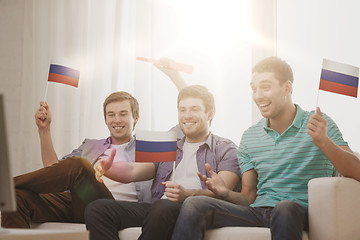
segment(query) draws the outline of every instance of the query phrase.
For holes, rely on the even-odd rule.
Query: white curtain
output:
[[[62,1],[33,0],[35,1],[1,1],[2,10],[14,9],[12,3],[17,5],[16,14],[23,18],[22,33],[17,34],[24,40],[15,47],[21,47],[22,51],[18,57],[21,75],[20,79],[14,79],[14,83],[19,87],[17,99],[17,104],[7,103],[8,112],[17,112],[13,116],[17,117],[19,121],[12,123],[8,116],[9,134],[13,172],[18,174],[42,167],[37,130],[33,116],[40,102],[44,99],[49,65],[53,59],[70,59],[78,64],[80,72],[80,79],[78,88],[56,83],[49,83],[46,99],[52,110],[52,123],[51,127],[54,145],[56,151],[59,158],[79,146],[84,138],[102,138],[108,136],[108,131],[103,119],[102,104],[105,98],[113,91],[122,90],[134,93],[134,66],[135,52],[134,37],[136,26],[134,10],[137,2],[112,0],[102,1],[72,0]],[[5,92],[5,96],[13,93]]]
[[[168,78],[152,65],[134,60],[136,56],[157,58],[168,57],[177,61],[194,65],[194,74],[182,74],[187,84],[203,84],[215,95],[217,112],[211,129],[216,134],[229,138],[238,144],[243,131],[251,125],[251,99],[249,86],[251,63],[251,1],[175,0],[21,0],[0,0],[0,31],[8,33],[0,36],[1,49],[0,64],[3,68],[0,83],[0,93],[5,94],[13,174],[16,175],[42,167],[37,129],[33,116],[39,104],[44,98],[50,62],[54,59],[69,59],[77,63],[80,71],[80,79],[78,88],[56,83],[49,83],[46,99],[52,109],[52,135],[55,149],[59,158],[79,146],[84,138],[103,138],[108,136],[108,130],[103,120],[102,103],[111,92],[119,90],[129,91],[140,101],[140,120],[136,129],[159,130],[167,130],[177,123],[177,111],[176,106],[177,90]]]

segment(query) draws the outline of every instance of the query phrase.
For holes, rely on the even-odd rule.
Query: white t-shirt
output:
[[[102,179],[107,187],[113,195],[114,199],[118,200],[133,201],[137,201],[137,196],[134,183],[129,183],[125,184],[112,180],[111,179],[104,176],[103,175]],[[124,150],[128,143],[124,143],[126,144],[118,145],[111,145],[99,158],[97,162],[94,167],[96,168],[97,165],[100,159],[105,159],[109,157],[111,152],[113,148],[116,148],[116,154],[114,158],[114,164],[115,162],[124,161],[128,161],[129,157],[127,157],[124,151]]]
[[[171,175],[170,180],[180,184],[183,188],[188,189],[202,189],[201,182],[197,174],[198,170],[197,162],[196,158],[196,154],[200,146],[204,144],[204,142],[196,143],[189,143],[185,140],[183,150],[183,157],[179,164],[176,166],[175,173],[175,177],[173,180],[173,174]],[[165,193],[162,198],[166,198]]]

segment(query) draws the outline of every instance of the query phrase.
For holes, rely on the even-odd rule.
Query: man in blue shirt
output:
[[[267,227],[271,229],[272,239],[289,239],[293,240],[302,239],[302,231],[308,229],[308,205],[307,185],[309,180],[313,178],[333,176],[335,169],[345,176],[360,180],[360,161],[352,152],[342,137],[341,133],[332,119],[321,112],[319,108],[312,112],[306,112],[292,102],[292,92],[293,74],[290,66],[284,61],[276,57],[270,57],[261,61],[253,68],[251,86],[253,93],[253,99],[264,118],[244,132],[238,152],[238,159],[242,174],[242,192],[235,192],[225,186],[219,176],[213,172],[210,166],[206,166],[211,178],[201,174],[198,175],[214,193],[223,200],[204,197],[190,197],[184,202],[175,227],[172,239],[176,240],[185,239],[202,239],[206,229],[217,228],[229,226],[260,227]]]

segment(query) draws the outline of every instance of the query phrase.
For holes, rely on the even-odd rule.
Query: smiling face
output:
[[[202,99],[198,98],[191,97],[182,98],[179,102],[178,107],[178,119],[180,127],[186,137],[187,142],[195,143],[196,142],[201,142],[206,140],[209,134],[210,121],[211,121],[214,115],[213,110],[207,113]]]
[[[276,78],[273,72],[261,72],[263,73],[253,72],[252,80],[250,84],[252,89],[252,93],[253,99],[260,111],[263,117],[268,118],[270,121],[280,119],[289,110],[288,108],[292,106],[291,97],[292,85],[290,81],[282,83]]]
[[[105,122],[109,129],[112,142],[112,144],[118,145],[126,143],[130,141],[132,137],[132,132],[136,123],[138,120],[138,118],[135,119],[133,118],[131,106],[129,100],[125,100],[121,101],[116,101],[108,103],[105,108]]]

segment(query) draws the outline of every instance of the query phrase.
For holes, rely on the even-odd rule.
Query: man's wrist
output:
[[[327,135],[326,138],[325,137],[322,141],[321,139],[317,144],[314,144],[318,146],[316,147],[318,147],[322,150],[324,150],[329,146],[331,146],[332,141]]]
[[[39,126],[38,131],[40,135],[49,134],[50,132],[50,126],[46,126],[48,127],[42,127],[40,128]]]

